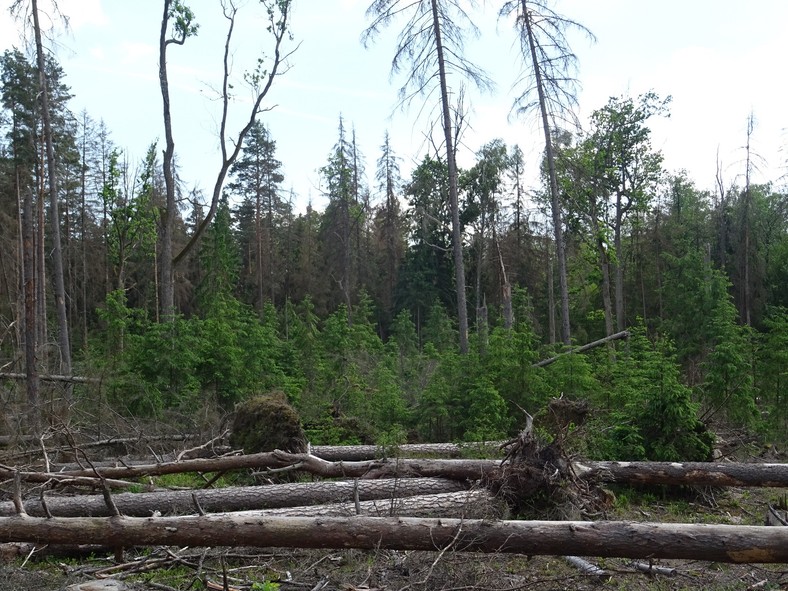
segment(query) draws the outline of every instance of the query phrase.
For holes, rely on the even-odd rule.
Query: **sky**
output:
[[[699,189],[714,190],[718,156],[726,185],[742,180],[748,115],[753,114],[756,122],[751,147],[759,157],[755,182],[778,181],[785,173],[788,160],[788,78],[784,74],[788,48],[788,3],[783,0],[754,0],[748,3],[730,0],[556,0],[554,9],[592,30],[596,43],[578,35],[569,38],[578,57],[579,113],[582,122],[611,97],[636,96],[649,91],[672,98],[670,118],[651,121],[653,147],[662,151],[668,171],[686,170]],[[294,191],[296,209],[303,212],[308,202],[320,209],[326,204],[319,172],[336,141],[339,116],[356,135],[373,191],[375,165],[387,129],[405,177],[426,153],[427,118],[418,114],[433,109],[434,99],[416,100],[407,110],[397,109],[397,92],[405,79],[389,75],[399,21],[366,49],[360,41],[370,0],[294,0],[291,48],[296,48],[285,74],[277,78],[260,117],[270,131],[285,173],[284,189]],[[59,10],[70,18],[69,32],[56,21],[50,42],[73,93],[71,110],[105,122],[116,145],[125,151],[131,162],[140,162],[151,142],[163,139],[161,96],[158,81],[158,42],[162,4],[153,0],[58,0]],[[220,107],[215,90],[221,82],[226,25],[217,0],[189,0],[200,25],[199,34],[181,46],[170,46],[168,58],[175,143],[183,182],[210,195],[221,162],[217,136]],[[469,92],[467,122],[459,165],[470,166],[482,145],[498,137],[523,149],[534,185],[544,143],[536,117],[512,118],[511,108],[521,70],[516,40],[510,25],[496,18],[501,1],[487,0],[473,14],[481,36],[467,39],[466,55],[495,81],[493,93]],[[232,56],[238,98],[231,106],[231,138],[249,115],[250,102],[241,81],[242,72],[272,46],[255,0],[241,0]],[[3,10],[0,14],[0,51],[19,44],[19,25]]]

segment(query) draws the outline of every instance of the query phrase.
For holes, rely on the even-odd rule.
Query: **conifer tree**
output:
[[[459,209],[458,170],[456,159],[456,129],[449,97],[451,88],[461,95],[462,84],[467,80],[487,89],[491,84],[483,73],[463,56],[465,33],[477,33],[477,29],[459,0],[375,0],[366,11],[372,22],[363,35],[365,42],[369,41],[383,28],[400,16],[408,19],[399,36],[392,67],[393,74],[407,68],[407,80],[400,90],[401,105],[405,105],[415,98],[428,93],[437,81],[440,98],[440,121],[448,171],[448,199],[451,215],[452,241],[460,353],[468,354],[468,316],[465,291],[466,286],[462,234]],[[451,85],[449,79],[452,75],[461,79],[456,85]]]

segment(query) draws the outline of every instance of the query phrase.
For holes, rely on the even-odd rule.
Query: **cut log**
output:
[[[755,487],[788,487],[788,464],[766,463],[759,464],[751,463],[669,462],[620,462],[599,461],[595,462],[574,462],[573,467],[576,474],[584,478],[595,478],[607,482],[617,482],[639,485],[707,486],[728,487],[732,486]]]
[[[195,498],[202,510],[209,513],[283,507],[323,503],[336,503],[354,499],[357,494],[360,501],[463,491],[466,487],[460,481],[431,478],[411,479],[394,479],[281,484],[277,485],[240,487],[191,491],[165,491],[146,493],[124,493],[112,495],[114,502],[120,513],[129,516],[146,517],[158,512],[162,514],[196,514]],[[45,500],[51,515],[61,517],[109,516],[110,512],[102,495],[89,495],[69,497],[48,495]],[[39,499],[30,499],[24,502],[25,511],[30,515],[40,517],[46,515]],[[0,516],[10,516],[16,514],[13,502],[2,502],[0,506]]]
[[[89,540],[96,544],[120,546],[170,545],[185,546],[230,546],[423,550],[442,550],[517,553],[531,555],[570,555],[638,558],[672,558],[739,563],[788,562],[788,529],[782,527],[611,522],[492,521],[488,520],[358,517],[259,517],[230,514],[178,517],[39,518],[22,516],[0,518],[0,541],[35,542],[41,544],[78,544]]]

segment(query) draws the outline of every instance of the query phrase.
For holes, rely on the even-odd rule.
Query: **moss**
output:
[[[306,448],[306,440],[298,413],[288,402],[284,393],[276,391],[268,394],[255,396],[237,405],[235,410],[232,426],[230,440],[232,446],[242,448],[247,453],[267,452],[277,449],[293,453],[303,452]]]

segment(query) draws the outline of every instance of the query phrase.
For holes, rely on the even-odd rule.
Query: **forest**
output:
[[[463,36],[473,15],[453,0],[372,2],[364,43],[373,43],[386,26],[399,31],[393,68],[406,73],[400,99],[436,108],[432,138],[406,176],[386,133],[376,154],[361,154],[350,115],[337,115],[336,142],[319,167],[327,206],[298,210],[260,104],[294,55],[289,0],[265,1],[271,51],[247,80],[257,99],[239,131],[225,125],[232,104],[225,71],[220,134],[222,161],[211,196],[200,198],[179,175],[166,68],[169,50],[188,51],[190,37],[198,35],[198,18],[182,0],[164,0],[159,61],[164,114],[143,161],[132,161],[103,121],[70,110],[69,76],[43,41],[33,0],[19,25],[30,26],[36,46],[5,51],[0,58],[0,380],[5,435],[20,436],[73,428],[93,433],[142,425],[187,432],[217,427],[237,404],[257,394],[281,392],[298,413],[311,442],[318,445],[502,440],[518,432],[529,414],[546,425],[549,400],[563,398],[583,405],[588,421],[578,448],[590,459],[709,461],[717,432],[743,431],[765,443],[783,443],[788,426],[788,186],[784,177],[762,185],[750,182],[759,156],[751,152],[752,118],[735,182],[719,172],[716,191],[699,190],[686,172],[666,170],[651,140],[651,123],[670,114],[670,97],[657,92],[613,98],[596,108],[584,128],[574,124],[574,59],[565,32],[582,26],[537,0],[500,3],[522,49],[523,86],[511,96],[518,111],[529,111],[543,126],[539,184],[530,186],[523,149],[494,138],[477,148],[474,165],[459,168],[455,152],[465,118],[460,91],[467,84],[486,84],[485,75],[462,56]],[[626,331],[626,339],[611,339],[586,352],[561,355],[578,346]],[[228,45],[237,8],[227,0]]]

